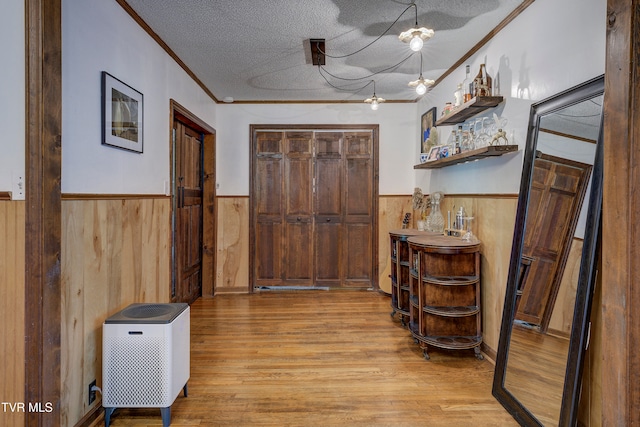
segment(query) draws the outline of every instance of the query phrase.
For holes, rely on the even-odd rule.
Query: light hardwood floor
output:
[[[369,291],[307,291],[289,292],[278,291],[249,295],[224,295],[198,300],[191,306],[191,377],[188,384],[189,396],[185,399],[181,393],[172,406],[171,426],[447,426],[518,426],[491,394],[493,366],[488,360],[478,361],[471,351],[457,353],[435,350],[430,351],[431,361],[424,361],[421,350],[398,320],[390,318],[389,296]],[[162,426],[159,409],[118,409],[113,414],[111,426]]]

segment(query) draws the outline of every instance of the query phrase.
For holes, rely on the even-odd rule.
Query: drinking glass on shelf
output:
[[[481,122],[482,130],[482,135],[481,140],[479,145],[478,143],[478,148],[488,146],[494,133],[495,122],[492,118],[488,117],[483,117]]]

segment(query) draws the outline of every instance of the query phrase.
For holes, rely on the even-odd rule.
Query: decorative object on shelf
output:
[[[504,131],[504,127],[505,127],[507,123],[507,119],[503,117],[498,117],[494,112],[493,116],[495,131],[489,144],[490,145],[500,145],[501,141],[504,141],[503,145],[508,145],[508,140],[506,131]]]
[[[440,149],[445,146],[439,145],[431,148],[428,155],[427,159],[425,163],[428,162],[435,161],[440,159]]]
[[[443,233],[444,229],[444,219],[440,210],[440,203],[444,197],[442,192],[433,192],[430,198],[431,210],[429,215],[427,218],[426,231],[439,233]]]
[[[410,221],[411,215],[411,213],[406,213],[403,219],[402,224],[402,229],[406,229],[407,228]]]
[[[431,147],[438,145],[438,135],[435,127],[436,113],[436,107],[434,107],[425,112],[421,117],[421,153],[430,153]]]
[[[103,70],[102,77],[102,144],[139,153],[143,153],[143,94]]]
[[[491,77],[487,73],[485,64],[481,64],[478,74],[474,79],[473,84],[473,91],[474,97],[485,96],[492,96],[492,81]]]
[[[422,49],[424,41],[429,39],[435,35],[434,30],[423,27],[418,27],[418,18],[417,5],[413,2],[404,10],[406,11],[410,7],[414,7],[415,11],[415,27],[403,32],[399,36],[399,40],[406,43],[409,43],[410,49],[415,52],[419,51]]]
[[[441,114],[443,116],[445,116],[450,113],[453,109],[454,108],[451,102],[447,102],[445,105]]]
[[[439,147],[438,158],[441,159],[452,156],[453,154],[448,146],[443,145]]]
[[[430,205],[430,197],[424,195],[419,187],[416,187],[412,196],[412,206],[414,210],[420,212],[420,220],[425,221],[427,217],[426,213]]]

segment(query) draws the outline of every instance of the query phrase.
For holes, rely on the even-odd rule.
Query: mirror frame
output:
[[[516,305],[516,291],[524,240],[524,235],[537,142],[539,124],[542,117],[567,107],[603,94],[604,90],[604,75],[602,75],[536,103],[531,106],[527,137],[510,261],[492,392],[494,396],[522,426],[544,426],[513,394],[504,387],[510,341]],[[576,426],[582,375],[584,354],[589,343],[591,306],[597,271],[596,255],[601,226],[603,163],[603,113],[601,109],[600,126],[593,168],[585,231],[569,347],[559,422],[559,427]]]

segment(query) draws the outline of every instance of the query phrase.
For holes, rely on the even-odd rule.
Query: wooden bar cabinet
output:
[[[428,346],[451,350],[473,349],[478,359],[484,359],[479,349],[482,342],[480,267],[480,242],[466,242],[459,238],[440,235],[408,237],[410,263],[409,276],[409,328],[413,337],[421,346],[425,359],[429,359]]]
[[[426,236],[434,233],[412,229],[398,229],[389,231],[390,239],[391,269],[390,277],[391,279],[391,305],[392,311],[390,314],[392,318],[398,313],[402,325],[406,326],[408,320],[410,315],[409,307],[410,295],[409,281],[410,273],[410,263],[408,239],[410,237]]]

